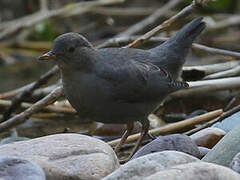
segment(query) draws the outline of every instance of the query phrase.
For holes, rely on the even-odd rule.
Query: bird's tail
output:
[[[159,46],[156,47],[150,50],[156,53],[158,55],[159,59],[155,59],[151,60],[151,63],[161,67],[165,67],[166,70],[172,75],[173,79],[176,79],[180,72],[183,64],[184,64],[187,54],[194,40],[204,29],[206,27],[205,22],[202,21],[202,17],[193,20],[178,31],[175,36],[174,36]]]
[[[181,44],[185,46],[191,46],[192,43],[197,36],[204,30],[206,26],[205,22],[202,21],[203,18],[201,17],[193,20],[189,23],[185,25],[182,29],[179,30],[173,38],[170,38],[167,42],[166,40],[166,44],[169,43],[177,43]],[[175,40],[176,42],[174,42]]]

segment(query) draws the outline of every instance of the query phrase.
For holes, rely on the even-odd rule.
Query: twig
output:
[[[58,107],[53,105],[49,105],[47,106],[42,108],[42,110],[52,113],[59,113],[72,114],[76,114],[76,112],[73,108],[69,107]],[[10,107],[12,105],[12,101],[8,100],[0,100],[0,107]],[[29,108],[34,104],[23,102],[20,104],[20,108],[25,110],[25,109]]]
[[[146,27],[154,23],[155,22],[162,16],[170,9],[174,7],[183,0],[172,0],[170,1],[151,15],[138,23],[130,27],[125,31],[121,33],[116,36],[117,37],[127,36],[135,34],[141,31]]]
[[[42,98],[50,93],[52,93],[50,92],[56,88],[56,87],[61,86],[61,82],[57,83],[43,88],[39,88],[34,91],[33,92],[31,96],[33,99],[38,99]]]
[[[47,119],[49,120],[51,118],[58,118],[69,117],[67,118],[71,117],[71,118],[76,116],[78,116],[73,114],[65,115],[67,114],[53,113],[35,113],[37,114],[32,114],[31,117],[41,119]],[[0,121],[2,120],[3,116],[3,115],[0,114]]]
[[[221,109],[219,110],[212,111],[202,115],[192,118],[175,123],[170,124],[163,127],[158,128],[150,130],[149,133],[155,135],[159,135],[168,134],[179,130],[193,126],[197,124],[204,123],[202,122],[208,121],[221,115],[222,114],[222,110]],[[140,133],[129,136],[126,142],[129,143],[137,140],[140,134]],[[116,139],[118,140],[115,140],[108,142],[109,145],[114,146],[119,143],[120,139]]]
[[[46,0],[40,0],[40,10],[43,11],[47,11],[48,9],[48,1]]]
[[[0,124],[0,132],[6,131],[8,129],[15,127],[15,126],[20,124],[24,122],[33,114],[37,112],[44,107],[56,101],[58,97],[60,97],[61,96],[63,92],[63,88],[62,87],[58,87],[47,96],[42,99],[33,105],[25,111],[15,116]]]
[[[202,125],[198,127],[184,133],[184,134],[189,135],[191,135],[203,129],[211,126],[217,122],[221,121],[228,117],[229,117],[234,114],[240,111],[240,105],[237,106],[226,112],[222,113],[222,115],[217,118]]]
[[[233,15],[235,16],[230,16],[230,17],[223,20],[215,23],[213,24],[209,24],[207,29],[205,30],[208,31],[215,31],[221,29],[230,27],[235,26],[240,24],[240,15]]]
[[[235,66],[237,67],[228,70],[212,74],[204,77],[204,79],[214,79],[227,77],[231,77],[240,75],[240,66]]]
[[[57,87],[61,85],[61,82],[57,83],[53,85],[48,86],[44,88],[40,88],[35,90],[32,94],[31,97],[34,98],[38,99],[40,96],[40,98],[47,95],[53,90]],[[32,86],[35,82],[33,82],[31,83],[26,85],[22,87],[0,94],[0,99],[7,99],[12,98],[18,94],[22,92],[26,89],[27,89]]]
[[[44,84],[53,76],[58,72],[58,70],[57,66],[54,66],[52,69],[43,75],[41,76],[39,80],[33,83],[32,84],[32,85],[25,89],[22,93],[15,97],[12,103],[12,104],[8,110],[4,113],[2,122],[3,121],[7,120],[10,116],[12,112],[13,112],[19,107],[21,103],[27,96],[31,95],[32,91]]]
[[[208,52],[215,54],[219,54],[223,55],[230,56],[238,58],[240,58],[240,54],[239,52],[229,51],[231,50],[226,50],[215,48],[210,47],[203,45],[199,44],[195,44],[194,42],[193,47],[194,48]]]
[[[149,39],[158,33],[162,31],[168,27],[174,22],[175,22],[183,17],[184,17],[191,13],[192,11],[196,6],[196,4],[194,0],[191,4],[183,9],[178,13],[169,19],[165,21],[161,24],[145,34],[133,42],[126,46],[127,47],[135,47],[141,45],[139,44],[143,44]]]
[[[45,51],[50,49],[52,44],[51,42],[42,42],[36,41],[38,42],[32,41],[23,40],[19,41],[13,41],[3,42],[0,44],[0,48],[5,48],[12,47],[16,48],[31,49],[38,51]]]
[[[227,78],[212,80],[207,80],[191,82],[188,82],[190,86],[190,88],[184,90],[180,90],[171,94],[170,95],[171,98],[182,98],[194,96],[201,96],[207,93],[219,91],[223,90],[227,90],[240,88],[240,77],[230,77],[232,78]]]
[[[118,3],[125,1],[123,0],[97,0],[99,1],[82,2],[69,4],[65,6],[62,8],[54,10],[49,10],[45,9],[44,11],[40,11],[30,15],[7,22],[2,22],[4,23],[0,24],[0,29],[4,29],[3,30],[0,34],[0,40],[6,37],[7,36],[12,34],[18,31],[23,28],[30,27],[46,19],[47,19],[58,16],[67,16],[85,13],[91,9],[93,7],[103,5]]]
[[[0,99],[5,99],[10,98],[23,91],[24,89],[29,87],[32,86],[32,85],[34,82],[31,83],[24,86],[23,87],[8,91],[8,92],[1,93],[0,95]]]
[[[99,14],[103,15],[114,16],[144,16],[154,13],[152,12],[156,10],[156,8],[138,7],[126,7],[122,8],[106,7],[95,7],[91,9],[91,13]]]
[[[222,71],[226,71],[230,70],[239,65],[239,62],[237,61],[231,61],[227,62],[214,64],[205,65],[193,66],[185,66],[183,67],[183,71],[190,71],[195,70],[204,72],[205,75],[214,74]]]

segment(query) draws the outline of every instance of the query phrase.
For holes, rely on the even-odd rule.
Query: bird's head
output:
[[[69,61],[73,61],[74,57],[76,57],[80,58],[79,55],[81,51],[80,49],[87,48],[92,48],[92,46],[88,41],[88,40],[81,35],[77,33],[68,33],[61,35],[54,40],[53,45],[50,51],[44,54],[37,59],[42,60],[56,60],[57,64],[68,64]]]

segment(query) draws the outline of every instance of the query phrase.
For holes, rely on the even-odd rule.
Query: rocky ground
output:
[[[240,170],[239,156],[240,152],[238,127],[236,127],[226,134],[223,130],[216,128],[208,128],[198,132],[189,137],[181,134],[176,134],[161,136],[141,148],[130,161],[120,166],[117,156],[111,147],[106,143],[95,138],[84,135],[69,133],[52,135],[3,145],[0,146],[0,175],[5,178],[11,178],[15,180],[41,180],[46,179],[53,180],[82,179],[97,180],[101,179],[108,180],[113,180],[158,179],[182,179],[194,179],[199,180],[203,179],[230,180],[238,180],[240,176],[238,173]]]

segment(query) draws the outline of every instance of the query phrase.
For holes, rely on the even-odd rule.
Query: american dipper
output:
[[[161,102],[167,95],[180,89],[189,87],[186,82],[181,82],[176,80],[185,61],[185,59],[194,39],[198,36],[205,27],[205,23],[202,22],[202,18],[197,18],[186,25],[174,36],[159,46],[152,49],[146,50],[131,48],[110,48],[98,49],[94,48],[88,40],[79,34],[75,33],[66,33],[56,38],[53,44],[51,51],[39,57],[39,60],[45,60],[54,59],[60,69],[65,94],[70,103],[77,111],[81,119],[106,123],[114,123],[127,124],[127,129],[121,139],[120,143],[116,146],[115,151],[118,151],[133,129],[133,123],[137,121],[141,122],[142,128],[140,136],[129,158],[135,153],[141,143],[144,136],[148,133],[149,123],[147,117]]]

